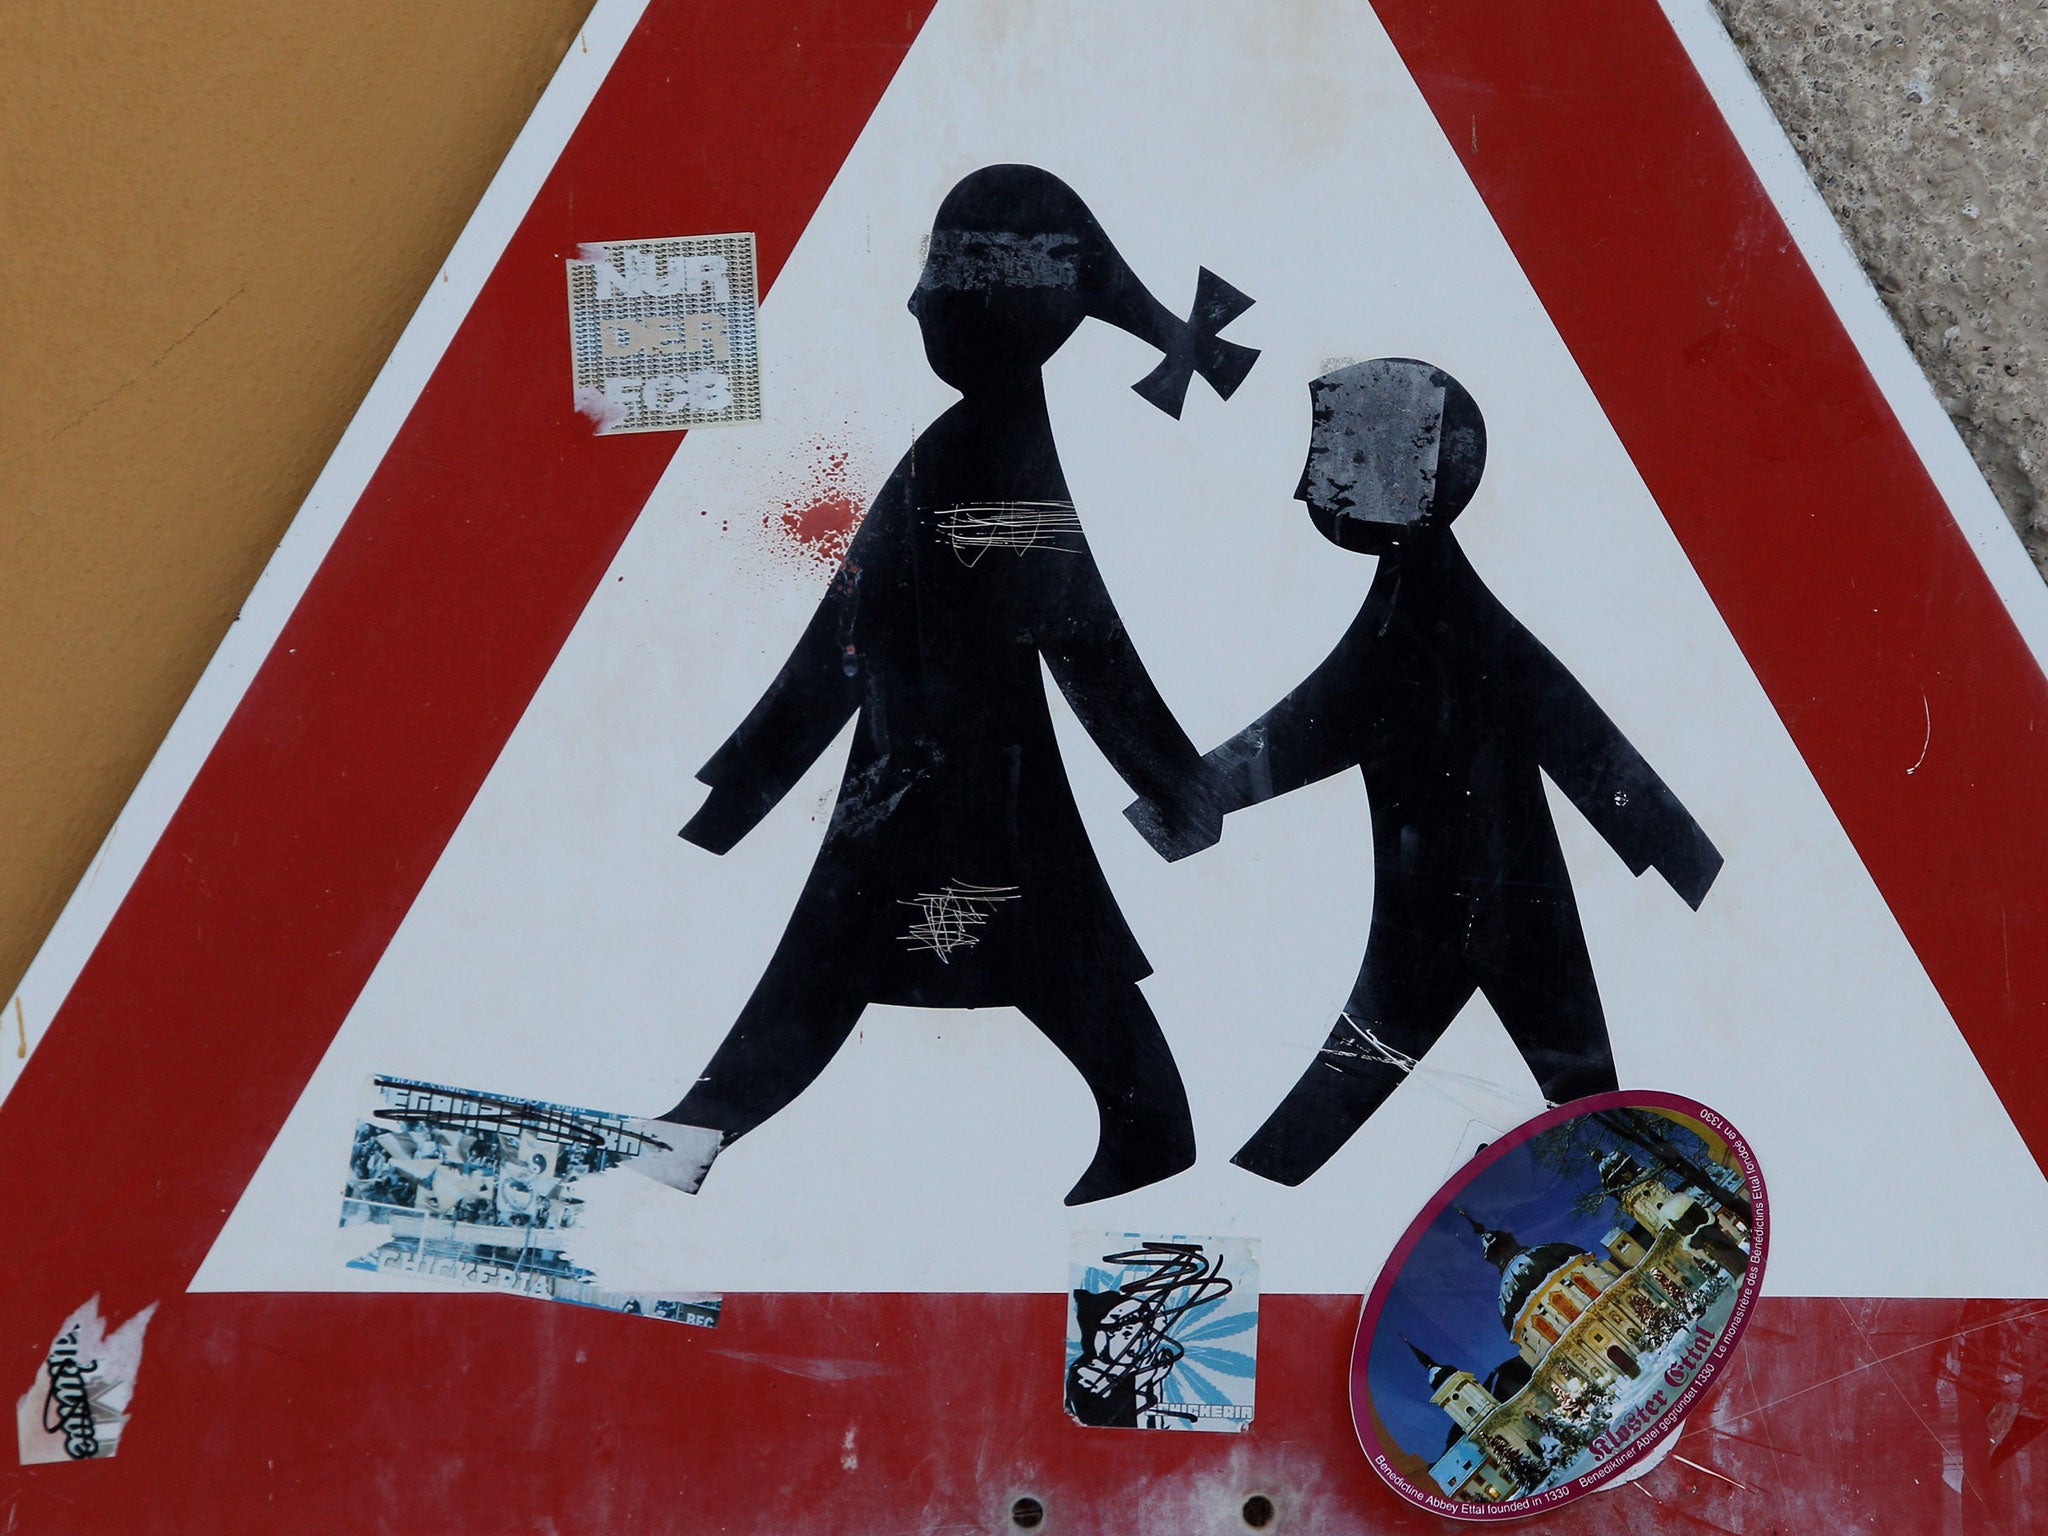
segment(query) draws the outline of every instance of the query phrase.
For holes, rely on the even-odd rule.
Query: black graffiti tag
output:
[[[1104,1265],[1139,1272],[1108,1293],[1075,1292],[1082,1319],[1082,1356],[1069,1368],[1068,1407],[1084,1424],[1136,1426],[1142,1413],[1158,1410],[1161,1384],[1186,1351],[1173,1332],[1188,1311],[1232,1293],[1234,1283],[1220,1274],[1221,1257],[1206,1253],[1199,1243],[1146,1241],[1137,1248],[1103,1256]],[[1172,1417],[1189,1416],[1164,1409]]]
[[[43,1429],[48,1433],[63,1433],[66,1453],[75,1460],[95,1457],[100,1450],[89,1393],[88,1374],[98,1370],[97,1360],[81,1365],[77,1358],[77,1331],[74,1327],[58,1339],[45,1363],[49,1384],[42,1412]]]

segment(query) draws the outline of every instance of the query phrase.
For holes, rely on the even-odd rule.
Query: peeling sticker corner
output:
[[[30,1389],[17,1402],[18,1459],[24,1466],[115,1456],[127,1422],[147,1327],[158,1305],[154,1302],[109,1333],[96,1295],[65,1319]]]
[[[574,390],[575,409],[594,423],[600,434],[615,431],[626,421],[630,413],[626,404],[605,394],[603,390],[595,386],[577,385]]]

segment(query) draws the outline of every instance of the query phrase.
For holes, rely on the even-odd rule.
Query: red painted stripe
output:
[[[1019,1494],[1042,1500],[1045,1531],[1080,1536],[1238,1536],[1245,1498],[1263,1492],[1278,1506],[1281,1536],[1442,1536],[1456,1526],[1404,1503],[1371,1470],[1349,1427],[1345,1366],[1357,1296],[1265,1298],[1255,1421],[1244,1435],[1082,1429],[1061,1412],[1063,1298],[1049,1296],[755,1295],[733,1297],[716,1332],[508,1297],[197,1294],[152,1324],[133,1424],[111,1462],[0,1471],[0,1506],[28,1536],[438,1536],[444,1532],[638,1536],[1005,1536]],[[2048,1444],[2048,1339],[2039,1302],[1764,1298],[1726,1374],[1688,1420],[1677,1462],[1514,1529],[1591,1536],[1650,1531],[2004,1536],[2035,1529]]]
[[[1544,0],[1498,0],[1478,10],[1423,0],[1377,0],[1393,40],[1932,980],[2039,1163],[2048,1159],[2048,732],[2048,683],[1660,11],[1650,0],[1581,0],[1566,13]]]
[[[571,406],[563,261],[583,241],[670,232],[756,231],[764,287],[785,260],[921,25],[930,0],[766,0],[718,10],[715,28],[697,5],[655,0],[604,83],[0,1115],[0,1166],[32,1172],[16,1181],[0,1272],[9,1377],[27,1382],[60,1317],[96,1290],[120,1313],[183,1289],[308,1079],[673,453],[677,435],[598,438]]]

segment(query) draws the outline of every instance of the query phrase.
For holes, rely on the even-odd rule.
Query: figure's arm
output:
[[[683,838],[720,855],[729,850],[770,812],[828,746],[860,704],[863,660],[854,634],[863,569],[879,540],[895,498],[893,481],[875,503],[786,663],[747,717],[696,775],[712,792],[681,832]]]
[[[1568,670],[1540,642],[1517,626],[1516,648],[1520,651],[1511,680],[1543,769],[1637,876],[1653,866],[1691,907],[1698,909],[1723,865],[1722,855],[1678,798]]]
[[[1360,735],[1373,663],[1370,634],[1361,615],[1330,655],[1305,680],[1259,718],[1207,754],[1205,760],[1216,777],[1226,813],[1294,791],[1358,764],[1360,757]]]
[[[1214,844],[1220,836],[1221,818],[1204,761],[1154,686],[1127,633],[1085,543],[1043,554],[1035,575],[1046,584],[1038,599],[1034,638],[1062,692],[1105,757],[1140,798],[1125,814],[1163,857],[1175,860]]]

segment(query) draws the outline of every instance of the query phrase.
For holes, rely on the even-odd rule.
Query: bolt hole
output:
[[[1044,1506],[1037,1498],[1025,1496],[1015,1500],[1010,1511],[1010,1519],[1013,1526],[1022,1529],[1033,1529],[1041,1525],[1045,1516]]]
[[[1276,1514],[1275,1505],[1270,1498],[1262,1494],[1255,1494],[1246,1499],[1242,1508],[1242,1517],[1246,1526],[1256,1529],[1263,1529],[1272,1523]]]

